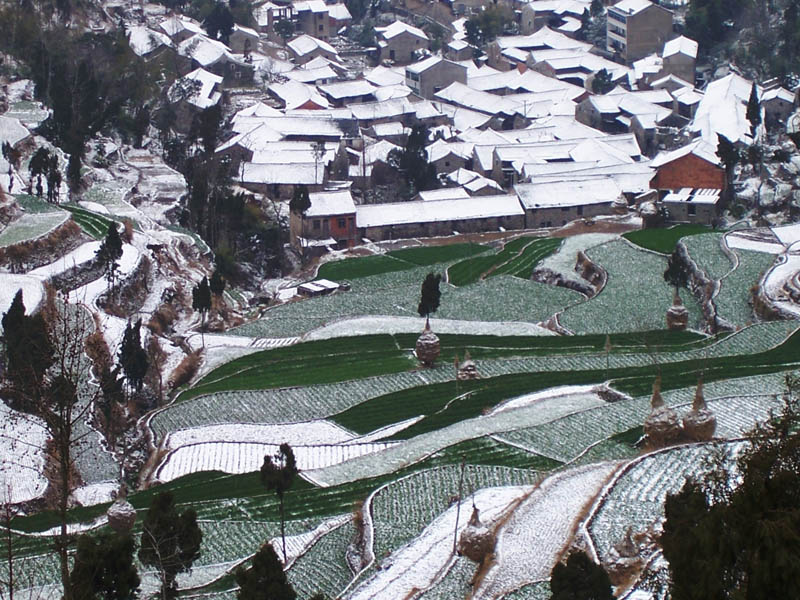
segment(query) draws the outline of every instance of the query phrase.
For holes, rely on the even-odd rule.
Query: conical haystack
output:
[[[130,532],[136,521],[136,509],[128,502],[123,492],[107,510],[107,515],[109,526],[118,533],[125,533]]]
[[[415,347],[417,359],[425,366],[432,366],[440,353],[440,339],[431,331],[429,320],[426,318],[426,324],[422,333],[416,342],[416,347]]]
[[[473,504],[473,512],[468,524],[462,532],[459,540],[458,549],[459,553],[466,556],[471,560],[478,563],[482,562],[485,557],[494,551],[495,543],[495,539],[494,535],[485,525],[480,522],[478,509]]]
[[[698,382],[695,396],[692,407],[688,414],[683,418],[683,426],[686,434],[692,441],[707,441],[713,438],[716,427],[716,419],[713,413],[706,404],[703,392],[703,383],[701,378]]]
[[[651,401],[651,411],[644,423],[644,431],[651,447],[656,448],[665,446],[674,441],[681,435],[681,426],[677,415],[674,410],[666,406],[660,392],[661,382],[660,375],[655,380],[653,387],[653,393]]]
[[[666,317],[666,322],[668,330],[685,330],[688,325],[688,319],[689,317],[687,308],[684,305],[676,289],[674,296],[673,305],[667,310]]]
[[[476,379],[480,378],[477,368],[474,361],[471,358],[468,351],[466,350],[464,360],[457,366],[457,379],[462,381]]]

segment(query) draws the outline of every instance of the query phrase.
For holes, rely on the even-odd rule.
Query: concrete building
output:
[[[259,49],[259,33],[253,29],[245,27],[235,24],[229,38],[229,46],[234,53],[247,55],[252,52],[257,52]]]
[[[709,225],[713,225],[719,215],[721,202],[721,189],[699,189],[685,188],[675,192],[670,192],[661,200],[667,212],[669,222],[694,223]]]
[[[293,39],[287,43],[287,47],[291,52],[297,64],[302,65],[310,61],[319,56],[323,57],[331,61],[339,62],[339,57],[335,49],[329,44],[322,40],[306,34],[303,34]]]
[[[327,40],[330,36],[330,24],[328,7],[323,0],[306,0],[293,3],[293,11],[295,15],[297,24],[297,30],[301,31],[306,34],[322,40]]]
[[[608,51],[619,54],[628,64],[647,55],[661,50],[666,42],[672,37],[673,16],[672,12],[647,0],[623,0],[608,8],[607,21],[607,47]]]
[[[406,84],[417,95],[426,99],[432,99],[436,93],[455,82],[466,84],[467,78],[467,68],[462,65],[438,56],[433,56],[406,67]]]
[[[408,64],[415,60],[415,52],[428,48],[429,38],[421,29],[396,20],[390,26],[375,28],[378,38],[379,56],[380,60],[389,60],[399,64]]]
[[[697,42],[683,36],[680,36],[667,42],[664,46],[662,57],[662,63],[663,67],[662,76],[668,74],[679,78],[694,85],[695,79],[696,57],[697,59],[698,46]]]

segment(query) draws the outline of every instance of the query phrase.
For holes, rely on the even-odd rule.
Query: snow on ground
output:
[[[44,447],[47,437],[43,421],[35,417],[12,410],[4,402],[0,401],[0,455],[3,459],[0,463],[0,501],[4,502],[9,498],[12,504],[39,498],[47,489],[47,481],[43,474],[45,462]]]
[[[514,398],[501,403],[494,407],[488,414],[496,414],[505,411],[527,406],[531,406],[541,401],[566,396],[578,396],[585,395],[589,401],[596,398],[595,385],[576,385],[574,386],[562,386],[541,391]]]
[[[180,430],[168,434],[165,447],[169,449],[174,449],[192,444],[212,442],[233,442],[272,443],[276,444],[289,443],[292,447],[300,445],[330,445],[353,441],[357,436],[330,421],[319,420],[285,424],[252,424],[232,423],[206,426]]]
[[[791,287],[797,289],[797,287],[791,283],[793,279],[800,271],[800,256],[793,254],[786,254],[780,257],[781,262],[769,270],[763,280],[763,286],[767,296],[783,309],[800,317],[800,305],[796,304],[783,289],[784,284],[788,282]]]
[[[82,506],[90,506],[113,501],[114,495],[119,489],[120,486],[118,481],[108,481],[82,486],[75,489],[71,495],[72,499]]]
[[[22,289],[23,295],[23,303],[26,309],[26,314],[32,314],[41,302],[44,294],[44,289],[42,281],[35,277],[28,275],[0,273],[0,315],[5,314],[8,310],[18,290]]]
[[[473,496],[462,501],[459,518],[456,524],[457,505],[452,506],[430,523],[418,537],[392,554],[383,564],[390,563],[345,597],[349,600],[390,600],[413,597],[420,591],[428,590],[446,574],[446,569],[454,558],[452,541],[457,524],[459,532],[466,526],[471,515],[470,500],[479,508],[482,522],[487,523],[498,518],[516,501],[528,494],[532,488],[527,485],[480,489]],[[528,550],[522,556],[528,556]]]
[[[561,274],[568,279],[576,281],[582,279],[575,269],[578,252],[587,250],[593,247],[607,242],[618,237],[618,234],[598,233],[589,233],[572,236],[565,238],[560,247],[552,254],[546,257],[536,268],[548,269]]]
[[[775,235],[780,241],[780,242],[786,246],[790,246],[800,240],[800,224],[795,224],[773,227],[772,230]]]
[[[84,244],[53,262],[33,270],[28,273],[29,275],[42,278],[47,279],[64,272],[71,268],[94,260],[98,249],[100,248],[101,242],[97,241],[93,241]]]
[[[476,599],[498,598],[529,583],[548,579],[552,568],[571,539],[577,523],[583,516],[585,508],[602,489],[604,483],[617,467],[619,463],[603,463],[574,468],[554,475],[542,482],[514,511],[498,532],[494,563],[472,597]]]
[[[167,482],[188,474],[203,471],[218,471],[231,474],[247,473],[259,470],[266,455],[276,455],[280,444],[225,442],[206,442],[180,447],[169,453],[157,471],[156,479],[162,482]],[[388,443],[352,444],[304,446],[298,445],[293,447],[298,468],[302,471],[309,471],[321,469],[364,455],[382,451],[394,444]]]
[[[318,485],[331,486],[359,479],[391,473],[420,461],[443,448],[471,439],[501,432],[543,424],[573,413],[580,412],[606,404],[597,394],[578,393],[539,399],[534,405],[526,405],[492,414],[465,420],[435,431],[421,434],[375,453],[355,458],[346,462],[304,473],[305,477]]]
[[[381,334],[420,333],[424,327],[422,319],[415,317],[365,316],[366,317],[347,318],[330,323],[309,332],[304,336],[304,340],[317,340],[341,337]],[[469,334],[473,335],[522,336],[555,335],[553,332],[531,323],[513,322],[489,322],[440,319],[431,319],[431,328],[439,334]]]
[[[104,206],[96,202],[88,201],[83,201],[77,203],[84,208],[91,211],[102,214],[110,214],[109,210]]]
[[[744,235],[736,235],[740,232],[735,232],[725,235],[725,241],[730,248],[755,251],[773,254],[779,254],[785,250],[784,246],[778,243],[757,239]]]

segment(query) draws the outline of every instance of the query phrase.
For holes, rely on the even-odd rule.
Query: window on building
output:
[[[321,226],[320,221],[319,219],[315,219],[314,221],[313,219],[313,229],[318,231],[319,230]]]
[[[697,215],[696,214],[696,206],[692,204],[688,204],[688,215],[693,216]]]
[[[343,218],[338,218],[337,221],[337,226],[340,228],[344,228],[346,224],[346,220]]]
[[[323,24],[320,24],[318,27],[318,31],[322,32],[324,27]]]
[[[581,205],[580,204],[577,208],[577,214],[578,216],[582,216],[583,214],[583,206]]]
[[[561,212],[569,212],[570,208],[571,207],[566,206],[565,207],[561,207]]]

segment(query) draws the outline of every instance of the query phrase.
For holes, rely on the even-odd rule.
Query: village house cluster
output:
[[[728,182],[716,151],[719,133],[735,144],[752,144],[754,135],[744,114],[753,83],[733,72],[700,88],[696,83],[697,42],[674,33],[672,12],[647,0],[624,0],[607,8],[607,48],[598,49],[576,37],[589,2],[540,0],[509,4],[517,13],[520,35],[497,37],[478,61],[466,37],[466,16],[451,24],[440,50],[433,52],[423,25],[408,18],[376,26],[376,48],[370,50],[368,67],[353,69],[352,44],[345,49],[338,34],[352,21],[345,5],[306,0],[290,4],[269,1],[254,9],[259,30],[236,26],[227,45],[207,37],[200,25],[183,16],[165,15],[147,26],[129,28],[133,50],[149,60],[173,60],[181,76],[169,91],[178,130],[188,131],[194,115],[247,89],[261,88],[260,100],[236,111],[232,119],[233,135],[215,150],[229,159],[237,185],[275,200],[289,200],[298,185],[310,190],[311,209],[291,216],[291,240],[297,246],[350,247],[364,240],[561,226],[575,219],[627,213],[647,201],[667,206],[668,219],[712,224],[718,218]],[[388,166],[392,150],[403,148],[411,128],[422,123],[430,133],[426,158],[434,165],[443,189],[419,193],[407,202],[362,203],[362,194]],[[757,87],[764,125],[784,124],[795,109],[795,94],[774,85]],[[275,23],[290,22],[291,36],[281,37]],[[476,9],[468,4],[453,6],[457,13]],[[600,93],[595,83],[600,76],[609,88]]]

